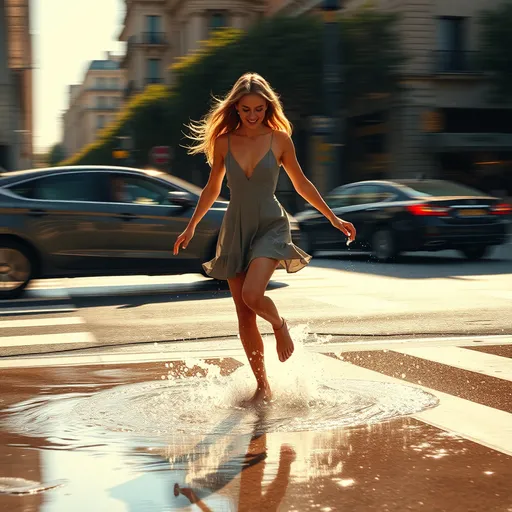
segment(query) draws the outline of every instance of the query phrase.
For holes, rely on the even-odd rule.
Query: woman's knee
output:
[[[244,286],[242,290],[242,298],[244,302],[251,310],[258,309],[260,305],[264,295],[261,291],[253,288]]]

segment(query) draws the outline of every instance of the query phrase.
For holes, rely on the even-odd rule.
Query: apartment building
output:
[[[93,60],[89,65],[84,77],[82,84],[71,85],[68,90],[69,100],[69,107],[63,115],[63,145],[67,156],[71,156],[82,148],[95,140],[98,132],[114,120],[122,104],[124,91],[126,87],[126,72],[120,65],[122,57],[108,52],[104,60]]]
[[[126,93],[127,97],[134,92],[142,90],[147,84],[160,83],[171,84],[173,79],[168,68],[175,60],[198,48],[201,42],[209,37],[212,31],[226,27],[245,29],[264,15],[266,8],[266,0],[125,0],[126,10],[123,27],[118,39],[127,43],[126,52],[121,65],[126,69],[128,85]]]
[[[398,31],[407,60],[401,71],[403,89],[399,95],[366,101],[351,112],[347,124],[345,144],[350,160],[350,178],[431,176],[454,179],[492,191],[505,191],[512,196],[512,125],[509,121],[512,111],[512,105],[497,105],[490,100],[490,79],[479,69],[480,29],[479,22],[482,10],[496,8],[503,0],[372,0],[345,0],[341,12],[347,15],[363,5],[370,5],[382,11],[400,13]],[[268,12],[273,14],[277,12],[295,14],[312,11],[322,3],[318,0],[268,0]]]
[[[32,167],[33,139],[32,58],[32,44],[29,26],[29,0],[0,0],[0,169],[13,170]]]

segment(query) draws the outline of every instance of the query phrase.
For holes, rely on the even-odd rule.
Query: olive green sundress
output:
[[[202,265],[207,275],[220,280],[227,280],[247,270],[252,260],[259,257],[273,258],[279,261],[278,267],[285,268],[288,273],[294,273],[305,267],[311,261],[311,256],[292,243],[289,219],[286,212],[275,196],[280,167],[272,149],[273,135],[272,131],[269,149],[255,167],[251,175],[247,176],[232,154],[229,134],[228,137],[228,150],[225,161],[228,186],[230,190],[230,201],[222,223],[216,248],[216,256]]]

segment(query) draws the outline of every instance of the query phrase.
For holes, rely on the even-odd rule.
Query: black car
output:
[[[377,261],[389,261],[404,251],[435,251],[454,248],[471,260],[480,259],[486,255],[490,247],[505,243],[507,234],[507,220],[512,208],[498,199],[466,186],[449,181],[424,179],[404,179],[389,181],[362,181],[339,187],[331,191],[326,197],[326,201],[336,215],[354,224],[357,230],[357,240],[350,246],[350,250],[369,251]],[[325,217],[315,210],[308,209],[295,215],[301,230],[302,248],[311,254],[319,250],[336,251],[347,249],[346,237],[333,227]]]

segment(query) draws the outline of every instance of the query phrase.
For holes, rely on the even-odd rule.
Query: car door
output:
[[[111,234],[113,263],[121,270],[157,273],[173,270],[186,272],[199,266],[198,261],[205,257],[206,247],[211,240],[203,236],[200,230],[196,231],[197,236],[194,237],[186,250],[180,252],[179,256],[173,256],[173,246],[177,237],[187,226],[195,205],[194,196],[189,194],[190,203],[183,201],[184,191],[177,189],[167,182],[147,176],[117,172],[110,172],[108,178],[110,191],[109,206],[114,215],[111,221],[102,228]]]
[[[336,215],[346,221],[353,222],[353,212],[360,187],[357,185],[346,185],[333,190],[327,195],[325,199],[328,205]],[[316,234],[316,246],[321,250],[333,250],[337,251],[346,249],[346,236],[337,229],[322,215],[317,221],[317,225],[314,227]]]
[[[390,187],[382,184],[375,183],[360,186],[354,198],[354,206],[351,213],[352,221],[358,231],[358,242],[357,246],[366,249],[370,249],[371,239],[377,225],[381,225],[386,222],[392,212],[387,206],[396,196]]]
[[[53,174],[19,183],[10,187],[10,191],[23,199],[23,233],[40,251],[46,271],[50,273],[60,272],[81,274],[83,271],[102,268],[103,261],[102,255],[107,241],[97,230],[98,223],[104,218],[104,209],[101,205],[105,200],[105,190],[99,173],[84,171],[59,171]]]

